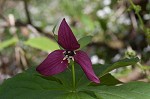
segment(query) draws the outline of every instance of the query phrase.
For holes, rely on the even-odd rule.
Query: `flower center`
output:
[[[72,57],[76,54],[75,51],[64,51],[63,53],[65,57],[62,59],[65,60],[67,59],[68,61],[69,64],[71,59],[74,61],[74,57]]]

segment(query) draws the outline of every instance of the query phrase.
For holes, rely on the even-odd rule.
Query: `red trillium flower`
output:
[[[48,76],[54,75],[59,73],[62,72],[67,69],[68,65],[70,62],[70,60],[72,60],[78,63],[81,67],[86,75],[88,79],[96,83],[100,83],[100,81],[98,77],[95,74],[92,68],[92,64],[90,59],[86,53],[80,50],[76,50],[80,48],[80,44],[78,42],[69,26],[65,20],[66,19],[63,19],[60,25],[58,32],[58,43],[62,48],[63,46],[64,50],[56,50],[49,54],[45,60],[36,68],[37,71],[43,75]]]

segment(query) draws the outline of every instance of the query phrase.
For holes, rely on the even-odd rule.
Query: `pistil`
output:
[[[75,51],[65,51],[63,52],[64,56],[63,60],[66,60],[67,58],[68,62],[69,64],[71,60],[71,58],[74,62],[74,57],[72,57],[76,54]]]

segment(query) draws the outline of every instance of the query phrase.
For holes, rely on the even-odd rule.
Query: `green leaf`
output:
[[[105,85],[111,86],[114,85],[121,84],[123,82],[121,82],[109,73],[105,75],[100,78],[100,84],[91,83],[90,85],[95,85],[97,86],[102,85],[100,86]]]
[[[115,69],[121,67],[129,66],[130,65],[135,65],[138,61],[139,63],[139,58],[137,57],[135,58],[129,58],[131,59],[126,58],[118,61],[112,64],[108,64],[104,65],[98,64],[94,65],[93,67],[97,75],[99,75],[99,77],[101,77],[106,74]]]
[[[57,26],[58,22],[54,25],[54,26],[52,30],[52,32],[54,36],[55,41],[57,42],[58,41],[58,37],[55,33],[55,30]]]
[[[68,69],[66,70],[62,73],[55,75],[54,77],[60,80],[63,85],[64,86],[69,89],[70,88],[72,88],[73,87],[72,82],[72,75],[71,66],[68,66]],[[82,87],[82,83],[84,84],[85,82],[84,81],[89,82],[90,82],[87,78],[79,65],[75,63],[74,66],[75,64],[75,69],[76,83],[76,89],[80,88],[79,89]],[[83,75],[85,80],[82,82],[81,81],[80,83],[81,77],[83,77]]]
[[[76,88],[76,91],[68,87],[64,86],[64,84],[56,81],[50,77],[44,77],[40,75],[35,71],[35,67],[33,67],[23,73],[21,73],[12,78],[9,79],[5,81],[4,82],[0,87],[0,99],[149,99],[150,95],[149,96],[150,88],[150,84],[142,82],[135,82],[129,83],[119,86],[85,86],[81,88],[83,89]],[[73,79],[69,78],[64,78],[69,80],[65,83],[72,83],[71,80]],[[66,74],[64,75],[71,75],[70,72],[65,72]],[[61,78],[60,76],[56,76],[60,79]]]
[[[58,35],[54,35],[56,41],[58,41]]]
[[[122,67],[123,67],[136,64],[139,60],[139,58],[135,58],[127,59],[128,58],[121,60],[112,64],[108,64],[104,65],[99,64],[93,65],[94,72],[95,72],[97,76],[101,78],[102,77],[107,74],[111,71],[117,68]],[[77,83],[78,87],[80,87],[85,86],[90,84],[89,79],[88,81],[85,75],[85,74],[80,72],[80,76],[79,74],[78,78],[79,76],[78,80],[79,79]],[[112,82],[108,81],[110,82],[109,85],[110,83],[114,84],[114,82]],[[106,86],[108,83],[106,84],[105,82]]]
[[[149,99],[150,97],[150,85],[149,83],[141,82],[132,82],[119,86],[101,86],[93,87],[89,87],[86,89],[93,91],[97,97],[97,98],[108,99]]]
[[[52,30],[52,32],[55,36],[54,32],[55,34],[56,25],[57,27],[58,21],[54,26]]]
[[[90,95],[83,92],[79,92],[77,93],[68,93],[63,95],[58,99],[96,99],[94,97],[90,96]]]
[[[43,99],[49,99],[50,97],[48,98],[48,96],[55,97],[60,95],[66,91],[61,91],[63,90],[63,86],[62,88],[61,84],[57,83],[57,82],[44,79],[38,75],[32,75],[27,73],[23,73],[21,74],[20,74],[12,78],[5,81],[0,88],[0,99],[40,99],[45,98]]]
[[[78,40],[78,41],[80,45],[80,49],[84,48],[85,46],[91,42],[92,38],[92,36],[86,36],[82,38]]]
[[[70,69],[65,70],[63,73],[58,74],[54,76],[55,78],[60,80],[60,81],[63,85],[64,87],[71,90],[73,88],[72,81],[72,73]]]
[[[45,37],[36,37],[38,38],[34,38],[28,39],[25,43],[25,44],[31,46],[31,47],[39,49],[43,51],[53,51],[60,48],[58,46],[57,44],[58,43],[56,43],[50,39],[49,39]]]
[[[59,79],[57,79],[58,77],[61,81],[62,80],[65,78],[62,78],[61,78],[64,74],[64,73],[59,74],[62,76],[56,75],[56,78],[51,76],[50,77],[46,77],[42,76],[38,73],[35,71],[35,67],[31,67],[31,68],[27,70],[23,73],[21,73],[12,78],[9,79],[5,81],[4,82],[0,87],[0,99],[86,99],[95,99],[90,95],[88,94],[83,91],[74,91],[72,87],[72,86],[65,86],[64,83],[57,81]],[[64,82],[67,84],[68,83],[71,85],[72,85],[72,79],[70,78],[66,78],[68,82]],[[66,74],[64,75],[68,75],[68,77],[71,76],[70,72],[65,72]],[[67,76],[63,76],[65,77]]]
[[[88,85],[91,81],[87,78],[80,65],[76,63],[74,64],[75,66],[75,70],[76,82],[76,86],[75,86],[77,90],[79,90],[86,86],[88,82]],[[58,80],[59,78],[66,87],[70,86],[74,86],[72,84],[72,75],[71,66],[69,66],[67,70],[64,72],[57,75],[56,75]]]
[[[0,51],[4,49],[5,48],[17,43],[18,41],[18,39],[13,37],[13,38],[6,40],[2,42],[0,42]]]

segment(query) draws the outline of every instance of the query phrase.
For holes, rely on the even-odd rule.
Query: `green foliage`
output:
[[[110,64],[102,65],[98,64],[94,66],[94,69],[98,76],[99,75],[100,77],[115,69],[121,67],[129,66],[130,65],[135,65],[138,61],[139,63],[139,58],[135,57],[137,58],[132,58],[130,59],[126,58],[118,61],[112,64]]]
[[[55,33],[55,30],[58,24],[58,21],[54,26],[52,30],[53,36],[54,34],[54,40],[55,38],[56,42],[58,41],[58,37]]]
[[[116,81],[115,82],[115,78],[111,77],[112,76],[108,74],[109,72],[117,68],[122,67],[128,66],[131,65],[135,65],[138,61],[139,63],[139,59],[137,58],[126,59],[128,58],[121,60],[116,62],[112,64],[107,64],[103,65],[99,64],[93,65],[93,68],[95,72],[100,78],[103,77],[102,82],[103,80],[102,84],[109,85],[113,84],[112,85],[116,83],[117,84],[122,82]],[[85,74],[80,72],[79,69],[77,74],[80,74],[76,77],[80,77],[78,78],[79,80],[77,83],[78,86],[80,87],[85,86],[90,84],[90,83],[85,76]],[[105,82],[108,81],[107,77],[108,75],[110,79],[111,78],[113,81],[109,83],[110,82]]]
[[[89,31],[92,30],[93,31],[95,27],[94,28],[94,23],[88,16],[84,15],[82,15],[81,18],[81,22],[86,28],[85,29]]]
[[[19,41],[18,40],[17,38],[12,38],[7,40],[6,40],[2,42],[0,42],[0,51],[3,50],[3,49],[15,44]]]
[[[49,99],[51,96],[51,98],[57,96],[55,95],[59,96],[59,92],[60,90],[60,94],[65,92],[61,91],[62,89],[60,84],[54,81],[52,81],[44,79],[38,75],[34,75],[33,73],[33,75],[29,73],[24,73],[20,74],[13,78],[6,81],[0,89],[0,99],[42,99],[44,96],[44,99]]]
[[[53,51],[57,49],[59,49],[58,45],[56,45],[58,44],[53,41],[45,37],[36,37],[38,38],[34,38],[28,39],[25,43],[25,44],[31,46],[31,47],[39,49],[45,51]]]
[[[99,84],[102,85],[110,85],[108,86],[112,85],[115,85],[123,83],[118,80],[113,76],[109,73],[105,75],[100,78],[101,83]]]
[[[72,29],[75,34],[79,38],[80,48],[81,49],[88,45],[93,40],[95,45],[91,47],[92,51],[97,55],[109,63],[112,58],[117,54],[121,55],[127,46],[131,46],[134,50],[129,51],[125,52],[126,59],[121,60],[111,64],[105,64],[103,65],[99,64],[93,65],[94,71],[100,78],[101,83],[97,84],[90,82],[86,77],[81,68],[78,64],[75,64],[76,82],[75,88],[73,88],[72,81],[72,72],[69,65],[67,70],[62,73],[58,74],[54,76],[47,77],[43,76],[36,72],[35,67],[32,67],[22,73],[19,74],[14,77],[7,80],[0,86],[0,99],[149,99],[150,85],[149,83],[137,82],[133,82],[124,84],[114,77],[110,72],[115,69],[131,65],[135,65],[139,60],[136,56],[136,52],[140,52],[142,59],[143,64],[148,63],[150,50],[145,51],[146,47],[150,41],[150,31],[148,22],[148,18],[145,18],[150,7],[150,4],[146,2],[145,3],[140,1],[139,4],[135,1],[131,0],[127,0],[126,3],[128,3],[129,11],[132,11],[131,15],[129,16],[124,5],[124,1],[120,0],[111,0],[110,4],[104,4],[104,0],[100,2],[97,0],[55,0],[27,0],[28,7],[29,11],[29,16],[32,22],[33,27],[41,32],[42,31],[46,32],[51,30],[49,30],[57,20],[66,16],[66,18],[71,23],[69,23]],[[16,44],[20,47],[26,52],[24,56],[19,56],[27,58],[27,63],[32,64],[32,62],[28,60],[33,59],[37,60],[33,56],[39,54],[40,57],[39,51],[30,50],[30,46],[31,47],[45,51],[52,51],[60,48],[56,42],[44,37],[33,38],[31,39],[29,38],[33,31],[28,28],[28,16],[25,12],[24,6],[22,6],[23,1],[11,1],[7,0],[6,3],[2,4],[6,8],[2,9],[2,16],[7,19],[6,23],[10,21],[9,15],[12,14],[15,19],[15,25],[17,38],[6,39],[11,37],[9,36],[14,36],[10,28],[12,26],[5,26],[5,20],[2,19],[0,33],[1,37],[0,38],[5,41],[0,42],[0,52],[2,52],[2,59],[8,56],[9,63],[8,61],[3,65],[3,59],[2,62],[2,66],[9,66],[11,71],[14,67],[14,63],[18,66],[19,62],[15,62],[17,58],[14,58],[17,53],[16,52],[10,55],[9,54],[11,49],[5,50],[7,48],[11,46]],[[123,42],[123,47],[115,47],[110,46],[109,42]],[[29,39],[23,43],[29,47],[25,48],[21,45],[19,45],[18,41],[24,41],[25,39]],[[142,70],[146,71],[150,70],[149,66],[141,66]],[[58,36],[54,34],[54,38],[58,41]],[[57,23],[52,30],[53,34],[54,33]],[[108,13],[102,17],[99,15],[103,13],[103,14]],[[129,19],[133,19],[130,17],[135,17],[134,21]],[[146,38],[148,43],[143,42]],[[117,6],[120,9],[116,9]],[[117,45],[117,43],[112,44]],[[91,35],[93,36],[86,36]]]
[[[55,32],[55,30],[58,24],[59,23],[56,23],[53,28],[52,31],[54,34]]]
[[[91,42],[92,38],[92,36],[86,36],[82,38],[78,40],[78,41],[80,45],[80,49],[84,48],[85,46]]]
[[[84,75],[82,70],[81,69],[77,64],[75,64],[76,80],[76,87],[74,88],[73,89],[71,72],[69,69],[64,72],[54,76],[46,77],[41,75],[36,72],[35,67],[32,67],[27,70],[23,73],[19,74],[14,77],[7,80],[0,86],[0,99],[86,99],[95,99],[99,98],[108,99],[119,99],[123,98],[127,99],[132,98],[141,99],[142,96],[143,98],[144,99],[148,99],[149,95],[148,93],[150,90],[150,84],[147,83],[137,82],[130,83],[119,86],[115,86],[116,84],[120,84],[121,82],[116,79],[110,74],[108,72],[119,67],[123,66],[132,65],[136,63],[139,59],[137,58],[133,58],[135,59],[126,59],[122,60],[110,65],[103,65],[104,68],[98,69],[97,73],[101,74],[101,82],[100,84],[96,84],[90,83]],[[138,94],[138,95],[135,94],[139,93]],[[82,78],[84,77],[85,79]],[[82,82],[83,84],[80,83]]]
[[[139,82],[130,82],[132,83],[128,83],[120,86],[104,86],[92,87],[90,88],[92,89],[88,88],[89,89],[93,91],[94,91],[95,94],[98,98],[99,99],[99,98],[102,99],[100,98],[105,99],[149,99],[150,95],[149,96],[150,89],[150,85],[149,83]]]

